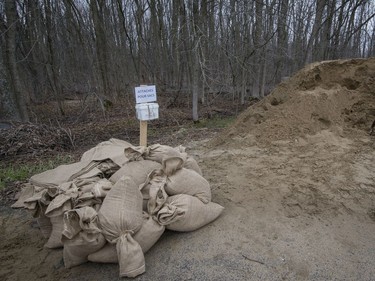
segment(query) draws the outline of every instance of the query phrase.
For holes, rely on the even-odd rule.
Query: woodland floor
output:
[[[285,84],[281,84],[270,96],[248,108],[228,128],[222,129],[223,123],[242,109],[228,107],[229,101],[219,102],[201,115],[211,117],[211,121],[193,126],[184,107],[168,111],[168,118],[150,124],[150,142],[186,146],[188,153],[196,158],[212,188],[213,201],[225,206],[224,213],[217,220],[195,232],[179,233],[168,231],[146,255],[146,272],[134,280],[374,280],[375,271],[375,137],[369,135],[368,130],[375,117],[375,100],[374,85],[375,61],[354,60],[316,65],[302,71]],[[0,279],[8,280],[118,280],[118,265],[101,265],[89,263],[66,270],[62,262],[62,251],[42,248],[45,241],[27,211],[10,209],[14,185],[3,189],[0,211]],[[83,151],[101,141],[114,136],[136,144],[138,138],[137,121],[126,121],[120,109],[114,108],[106,118],[88,114],[77,121],[77,116],[61,121],[61,127],[70,128],[75,138],[76,148],[67,152],[78,158]],[[13,166],[21,161],[35,161],[36,153],[6,158],[3,162]],[[326,81],[328,74],[337,76]],[[44,154],[52,155],[57,152],[49,151]],[[345,75],[351,75],[350,82]]]

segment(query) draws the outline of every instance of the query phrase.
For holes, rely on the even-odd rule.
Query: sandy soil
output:
[[[335,63],[331,62],[311,66],[299,73],[287,84],[282,85],[260,103],[251,107],[225,132],[214,139],[188,143],[188,152],[198,160],[207,179],[212,185],[213,201],[225,206],[225,211],[219,219],[195,232],[187,233],[166,232],[158,242],[146,255],[146,272],[134,280],[375,280],[375,136],[369,136],[366,129],[374,117],[374,78],[375,61],[354,60]],[[70,269],[65,269],[62,260],[62,251],[42,248],[45,241],[30,216],[24,211],[2,206],[0,210],[0,280],[118,280],[118,265],[102,265],[89,263]],[[325,77],[334,70],[338,74],[324,82]],[[352,71],[350,81],[345,77]],[[347,71],[336,71],[346,67]]]

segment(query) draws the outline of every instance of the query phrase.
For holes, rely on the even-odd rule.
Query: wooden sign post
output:
[[[136,105],[136,109],[137,117],[140,121],[140,146],[147,146],[147,131],[148,125],[147,121],[149,120],[158,119],[158,109],[159,107],[157,103],[155,103],[156,99],[156,89],[155,85],[150,86],[144,85],[139,86],[141,87],[135,87]]]
[[[147,121],[140,120],[140,146],[147,146],[147,131],[148,125]]]

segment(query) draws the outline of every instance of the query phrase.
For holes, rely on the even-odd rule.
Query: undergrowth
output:
[[[229,126],[233,123],[236,118],[236,116],[232,116],[228,117],[217,117],[201,119],[194,125],[197,128],[225,128]]]

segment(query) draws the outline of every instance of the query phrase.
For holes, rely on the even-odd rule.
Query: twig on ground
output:
[[[251,261],[261,264],[263,264],[264,266],[265,263],[261,261],[250,258],[243,254],[242,255],[243,257],[248,260]]]

